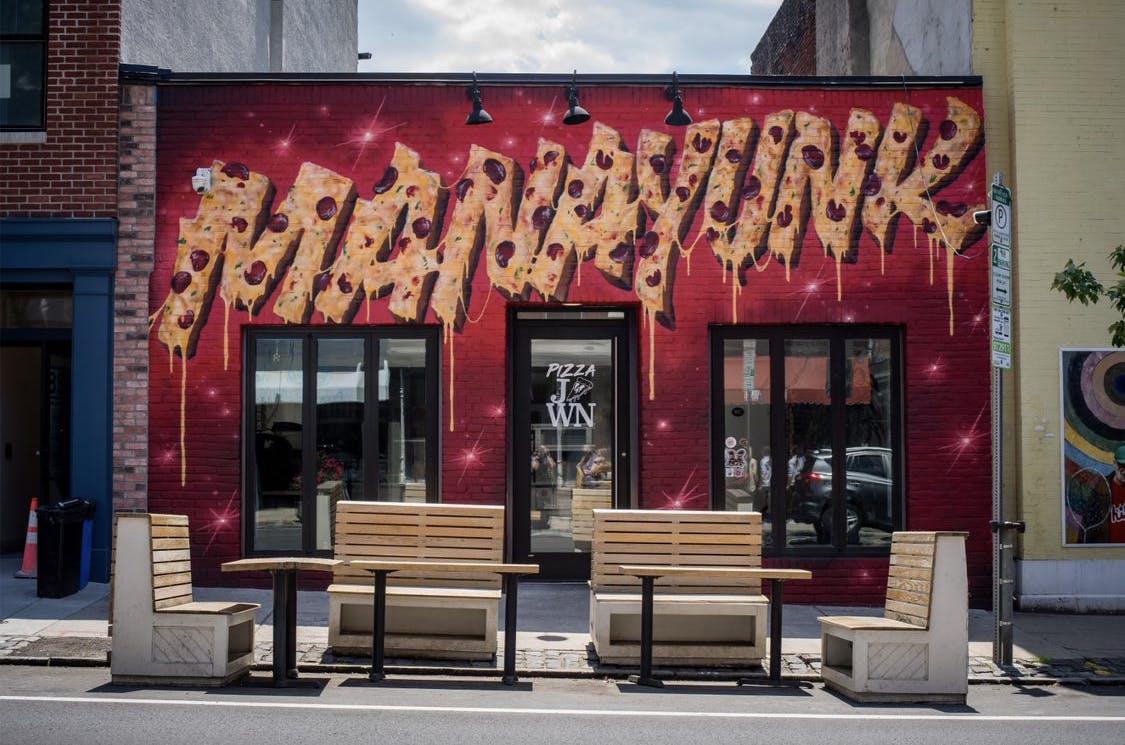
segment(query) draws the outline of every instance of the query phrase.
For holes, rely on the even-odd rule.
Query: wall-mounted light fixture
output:
[[[574,69],[574,76],[571,84],[568,89],[568,103],[569,107],[567,112],[563,119],[563,123],[567,125],[575,125],[583,123],[590,119],[590,114],[583,108],[579,104],[577,81],[577,73]]]
[[[488,124],[493,121],[492,116],[488,112],[483,109],[480,90],[477,83],[476,74],[474,70],[472,80],[472,85],[466,89],[467,96],[471,98],[473,103],[473,107],[471,112],[467,118],[465,124],[470,125]]]
[[[677,73],[674,70],[672,84],[665,92],[666,97],[674,103],[672,109],[666,117],[665,123],[672,126],[685,126],[692,123],[692,117],[684,110],[682,97],[679,90],[678,85]]]
[[[210,167],[200,167],[195,169],[195,174],[191,177],[192,190],[198,194],[205,194],[210,192],[212,188],[212,172]]]

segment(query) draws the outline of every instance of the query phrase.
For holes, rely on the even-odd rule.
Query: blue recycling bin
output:
[[[86,586],[90,573],[94,502],[81,499],[71,499],[52,505],[40,506],[37,511],[38,531],[38,561],[37,596],[45,598],[61,598],[73,594]]]

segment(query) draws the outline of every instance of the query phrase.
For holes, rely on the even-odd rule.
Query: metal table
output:
[[[716,566],[619,565],[619,569],[622,573],[640,578],[642,583],[641,620],[641,648],[640,675],[633,681],[645,686],[662,687],[664,683],[652,676],[653,615],[654,586],[656,578],[668,576],[706,576],[732,578],[767,579],[771,581],[770,613],[770,659],[769,680],[774,683],[781,682],[781,660],[783,583],[788,580],[805,580],[813,578],[811,571],[802,569],[723,567]]]
[[[476,573],[488,572],[501,574],[503,578],[505,601],[505,643],[502,681],[508,685],[516,684],[515,659],[518,580],[519,575],[537,574],[540,567],[536,564],[509,564],[489,562],[453,562],[398,560],[354,560],[347,563],[349,567],[372,572],[374,576],[374,606],[372,648],[372,669],[369,677],[373,682],[384,679],[384,654],[387,574],[397,571],[426,571]]]
[[[221,568],[223,572],[251,571],[270,571],[273,581],[273,637],[272,682],[275,687],[291,687],[301,685],[306,682],[299,681],[296,660],[296,575],[298,571],[330,571],[341,562],[335,559],[308,557],[268,557],[243,559],[222,563]]]

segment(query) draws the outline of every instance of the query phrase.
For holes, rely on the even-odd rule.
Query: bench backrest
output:
[[[152,545],[151,550],[155,610],[192,602],[191,561],[189,527],[187,515],[150,514]]]
[[[460,505],[421,503],[342,501],[336,507],[335,558],[344,561],[363,559],[376,560],[469,561],[502,562],[504,554],[504,508],[500,506]],[[501,577],[494,573],[475,574],[422,572],[395,572],[388,576],[388,585],[437,586],[500,589]],[[333,571],[336,583],[372,584],[372,573],[340,565]]]
[[[616,566],[623,564],[653,564],[657,565],[761,567],[762,529],[760,512],[741,512],[595,509],[591,579],[591,588],[596,592],[615,591],[637,592],[641,580],[618,572]],[[730,579],[704,576],[700,577],[669,577],[658,580],[661,591],[702,594],[759,594],[760,579]]]
[[[938,532],[900,531],[892,533],[892,540],[885,610],[885,617],[924,628],[929,628],[934,582],[934,577]]]

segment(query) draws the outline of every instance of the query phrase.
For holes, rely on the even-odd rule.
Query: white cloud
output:
[[[667,73],[675,69],[684,73],[749,74],[749,56],[780,4],[780,0],[610,0],[595,4],[555,0],[360,0],[359,29],[360,50],[373,53],[373,60],[360,63],[360,71],[414,72],[535,72],[564,73],[576,68],[581,73]]]

